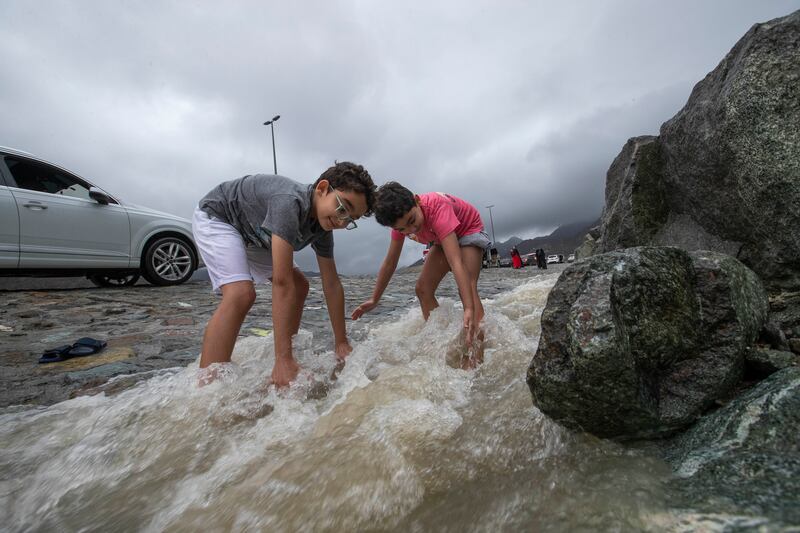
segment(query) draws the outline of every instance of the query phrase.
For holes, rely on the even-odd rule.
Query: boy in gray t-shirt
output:
[[[218,185],[201,200],[193,218],[193,232],[197,246],[209,273],[214,291],[222,294],[222,301],[206,327],[199,368],[205,368],[212,364],[229,362],[239,330],[256,297],[254,283],[272,281],[272,314],[274,330],[275,362],[272,372],[272,383],[284,387],[297,376],[299,368],[292,355],[291,338],[299,329],[305,299],[309,289],[308,281],[293,261],[293,253],[310,244],[316,253],[329,315],[333,327],[336,357],[343,360],[352,350],[346,332],[344,312],[344,295],[334,262],[332,229],[355,229],[357,219],[372,214],[375,186],[368,172],[360,165],[344,162],[328,168],[313,185],[304,185],[278,175],[252,175]],[[204,379],[212,381],[216,373],[213,369]]]

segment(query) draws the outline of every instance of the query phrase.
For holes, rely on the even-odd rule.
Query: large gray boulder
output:
[[[662,125],[659,137],[638,137],[628,141],[607,173],[606,200],[599,237],[587,241],[586,252],[600,253],[640,245],[673,245],[689,250],[708,249],[735,256],[757,273],[772,292],[800,289],[800,125],[800,10],[788,16],[753,26],[714,70],[695,86],[685,107],[674,117]]]
[[[668,434],[691,423],[716,400],[727,397],[741,378],[746,353],[766,321],[768,302],[763,287],[756,274],[728,255],[706,251],[688,252],[674,247],[641,247],[589,257],[565,269],[549,296],[541,318],[542,330],[539,346],[526,376],[535,403],[544,413],[568,427],[582,429],[602,437],[637,438]]]
[[[800,417],[800,368],[787,368],[774,374],[725,406],[704,417],[686,432],[663,443],[666,455],[676,474],[670,485],[675,498],[671,506],[685,509],[695,515],[703,513],[713,517],[715,523],[724,526],[745,522],[751,525],[756,524],[769,531],[800,524]]]

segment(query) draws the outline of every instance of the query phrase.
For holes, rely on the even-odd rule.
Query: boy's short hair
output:
[[[363,216],[369,216],[374,212],[376,199],[376,187],[369,173],[363,166],[348,162],[335,162],[335,164],[323,172],[313,185],[316,186],[322,179],[327,180],[332,188],[339,190],[350,191],[364,195],[366,201],[367,209]]]
[[[376,222],[384,226],[392,227],[396,221],[406,215],[416,204],[414,194],[408,189],[396,182],[387,182],[378,189],[375,211]]]

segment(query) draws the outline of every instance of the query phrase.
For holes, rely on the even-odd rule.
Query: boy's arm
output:
[[[273,272],[272,281],[272,314],[274,333],[275,362],[272,373],[273,382],[280,387],[287,386],[296,376],[299,368],[293,358],[291,340],[291,320],[296,306],[295,297],[295,286],[293,274],[293,248],[287,241],[278,236],[273,234],[271,247],[272,251]]]
[[[467,330],[467,343],[471,343],[475,328],[475,324],[473,324],[473,310],[472,293],[469,282],[469,277],[465,266],[463,265],[460,246],[455,232],[452,232],[441,239],[441,245],[458,287],[464,311],[464,326]]]
[[[363,303],[353,311],[352,319],[357,320],[366,312],[370,311],[376,307],[392,276],[397,266],[402,250],[405,239],[399,240],[391,239],[389,248],[380,268],[373,293],[372,298]]]
[[[347,338],[344,309],[344,293],[342,285],[337,272],[334,259],[317,255],[317,259],[321,274],[323,290],[334,334],[335,351],[337,358],[342,359],[348,355],[352,350]]]

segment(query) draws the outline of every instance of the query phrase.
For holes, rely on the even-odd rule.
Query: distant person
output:
[[[546,255],[544,249],[541,248],[537,250],[537,263],[539,268],[542,269],[547,269],[547,264]]]
[[[291,339],[298,331],[309,286],[308,281],[293,261],[293,253],[310,245],[316,253],[325,297],[334,335],[335,356],[342,361],[352,350],[346,334],[343,289],[336,270],[333,253],[334,243],[332,229],[355,229],[357,219],[372,214],[375,186],[369,174],[362,166],[343,161],[327,169],[312,185],[302,184],[278,175],[251,175],[218,185],[201,200],[193,215],[193,232],[196,243],[208,271],[214,291],[222,294],[222,300],[205,329],[199,368],[205,368],[214,363],[228,363],[240,328],[256,297],[254,283],[271,282],[275,361],[271,376],[272,383],[280,387],[288,385],[298,375],[299,367],[293,357]],[[201,378],[201,385],[213,381],[216,371]]]
[[[471,345],[474,338],[482,342],[483,334],[479,327],[485,313],[477,289],[483,256],[490,243],[478,210],[466,201],[451,195],[437,192],[417,195],[396,182],[389,182],[378,188],[375,212],[376,220],[382,225],[392,228],[389,248],[380,268],[372,297],[360,305],[351,316],[355,320],[376,307],[396,268],[406,238],[423,243],[433,243],[416,284],[416,290],[423,316],[427,320],[431,311],[439,305],[435,293],[440,283],[448,271],[452,271],[458,288],[464,311],[463,320],[467,344]],[[471,357],[462,360],[462,367],[470,367],[480,362],[481,355],[475,359]]]
[[[521,257],[516,247],[512,247],[511,251],[512,267],[515,269],[519,269],[523,266]]]

